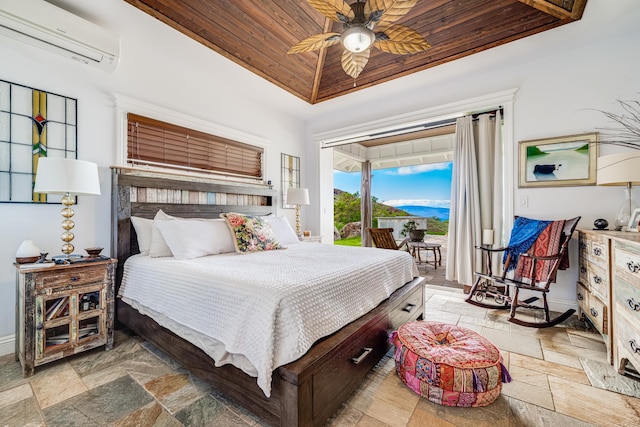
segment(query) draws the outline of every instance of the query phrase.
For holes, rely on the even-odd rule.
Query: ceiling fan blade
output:
[[[336,22],[345,23],[350,21],[354,18],[354,14],[350,6],[343,0],[307,0],[309,4],[326,17]]]
[[[340,33],[323,33],[321,34],[317,34],[302,40],[289,49],[288,54],[307,52],[334,45],[340,41]]]
[[[414,7],[418,0],[368,0],[365,6],[365,16],[369,16],[374,12],[379,11],[383,12],[376,25],[380,27],[385,27],[401,18],[409,12]]]
[[[369,59],[370,49],[365,50],[357,53],[351,52],[346,49],[344,49],[341,60],[342,67],[345,72],[353,78],[356,79],[363,70]]]
[[[393,25],[381,32],[377,32],[375,41],[373,46],[385,52],[395,54],[409,54],[421,52],[430,48],[431,46],[418,32],[408,27],[397,25]]]

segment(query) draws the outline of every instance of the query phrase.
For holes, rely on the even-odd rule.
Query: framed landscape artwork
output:
[[[598,144],[598,133],[587,133],[583,134],[543,139],[523,141],[519,142],[519,187],[579,186],[584,185],[596,185],[596,167]]]

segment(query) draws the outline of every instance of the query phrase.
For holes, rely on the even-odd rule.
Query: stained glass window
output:
[[[0,80],[0,202],[58,203],[61,196],[50,196],[33,192],[38,161],[39,157],[48,157],[77,158],[77,100],[72,98],[9,82]]]

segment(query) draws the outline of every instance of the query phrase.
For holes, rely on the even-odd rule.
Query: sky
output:
[[[373,171],[372,188],[372,196],[376,197],[378,201],[391,206],[406,206],[410,205],[419,206],[442,207],[449,208],[452,171],[452,162],[375,170]],[[360,172],[354,173],[347,173],[334,170],[334,188],[352,193],[360,192]]]

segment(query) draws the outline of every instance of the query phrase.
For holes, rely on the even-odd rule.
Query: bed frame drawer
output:
[[[387,322],[385,318],[381,318],[376,322],[363,325],[364,332],[356,334],[353,339],[341,343],[321,364],[313,376],[313,420],[324,420],[335,414],[335,408],[345,401],[358,386],[367,374],[385,354],[390,347],[387,336]]]
[[[395,330],[405,323],[418,319],[423,314],[424,302],[424,286],[418,286],[409,293],[396,306],[392,308],[389,314],[389,326],[391,330]]]

